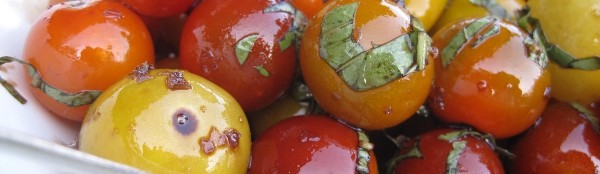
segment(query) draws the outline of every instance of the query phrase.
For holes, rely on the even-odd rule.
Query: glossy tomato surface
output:
[[[96,90],[103,90],[128,74],[137,66],[145,62],[154,64],[154,55],[152,43],[149,32],[139,17],[133,12],[117,2],[93,0],[94,1],[70,1],[53,6],[40,16],[31,29],[25,44],[23,58],[38,70],[39,78],[48,85],[65,93],[73,94]],[[90,102],[80,106],[76,106],[59,102],[42,91],[49,88],[45,87],[32,87],[34,94],[43,105],[54,113],[68,119],[82,121]]]
[[[403,77],[390,79],[385,85],[363,90],[357,90],[349,85],[328,62],[329,58],[322,57],[322,46],[321,42],[323,37],[322,26],[331,22],[324,22],[325,16],[335,11],[340,11],[339,7],[356,6],[355,15],[349,15],[353,25],[343,26],[352,28],[351,35],[346,38],[348,42],[342,44],[347,44],[351,42],[357,44],[356,49],[363,49],[363,53],[374,50],[379,45],[384,45],[412,31],[411,18],[407,10],[397,6],[396,2],[371,0],[337,0],[328,2],[319,14],[312,19],[303,36],[300,53],[300,63],[304,80],[318,102],[326,111],[358,127],[371,130],[391,127],[405,120],[413,114],[425,100],[430,88],[433,77],[433,63],[427,63],[423,70],[412,72]],[[380,59],[383,66],[365,67],[354,72],[366,70],[378,71],[371,74],[383,74],[397,71],[384,68],[390,67],[384,61],[390,57],[381,56],[372,60]],[[339,52],[332,51],[331,53],[351,54],[352,51],[338,50]],[[431,57],[425,58],[424,62],[433,62]],[[329,31],[328,33],[341,33],[341,31]],[[387,53],[398,53],[391,51]]]
[[[470,125],[483,132],[490,133],[499,138],[507,138],[522,132],[532,125],[544,109],[550,97],[550,73],[545,66],[547,59],[542,58],[534,60],[530,58],[531,54],[536,55],[537,45],[525,44],[529,37],[524,31],[512,24],[492,17],[466,20],[440,30],[433,38],[434,45],[440,52],[435,60],[436,75],[434,85],[430,95],[429,104],[434,113],[442,119],[452,123],[464,123]],[[480,30],[470,30],[464,29],[474,27],[473,23],[483,24]],[[456,41],[462,37],[468,38],[462,43]],[[474,35],[465,37],[463,33],[471,33]]]
[[[526,3],[522,0],[499,0],[493,1],[471,0],[447,0],[449,1],[445,9],[437,21],[435,25],[431,28],[430,32],[433,34],[442,28],[448,25],[451,25],[460,21],[471,18],[478,18],[486,16],[491,15],[512,20],[516,20],[518,17],[518,11],[525,7]],[[478,3],[488,3],[494,6],[495,9],[489,8],[484,5],[478,5]],[[504,12],[497,12],[502,11]]]
[[[543,114],[539,122],[521,138],[517,140],[512,150],[516,157],[511,164],[511,172],[516,174],[569,173],[600,173],[600,146],[600,134],[594,129],[598,124],[597,120],[593,124],[585,117],[589,116],[596,117],[597,112],[586,116],[584,113],[580,112],[567,103],[555,103],[549,105]]]
[[[254,0],[241,3],[234,0],[205,0],[198,6],[189,17],[183,29],[180,48],[180,59],[183,68],[211,80],[231,93],[247,112],[253,112],[268,106],[284,93],[290,85],[295,73],[296,59],[296,51],[293,42],[294,23],[302,20],[295,21],[294,15],[283,7],[291,7],[287,1]]]
[[[576,59],[581,59],[589,57],[596,57],[595,65],[598,65],[600,53],[600,12],[600,2],[595,0],[581,0],[576,3],[569,3],[561,5],[561,2],[553,0],[532,0],[527,3],[530,7],[531,16],[538,19],[549,43],[553,44],[572,56]],[[600,100],[600,70],[597,68],[586,70],[561,66],[554,61],[552,61],[549,67],[552,74],[552,97],[558,100],[566,102],[578,102],[584,105]],[[549,55],[551,58],[556,55]]]
[[[249,170],[249,173],[255,174],[260,173],[356,173],[358,156],[359,138],[357,131],[329,117],[313,115],[306,115],[288,118],[276,124],[270,128],[253,143],[252,150],[252,159]],[[372,173],[377,173],[377,164],[372,152],[370,152],[369,171]]]
[[[430,30],[436,22],[442,13],[445,9],[448,0],[406,0],[405,4],[407,9],[409,10],[411,14],[418,18],[423,24],[426,30]]]
[[[104,158],[139,168],[152,173],[245,173],[250,156],[251,140],[248,122],[243,111],[237,102],[226,91],[209,81],[189,72],[178,70],[158,69],[154,70],[146,69],[139,69],[135,73],[123,79],[105,91],[90,108],[81,128],[79,150]]]
[[[483,173],[498,174],[503,174],[504,170],[500,161],[492,146],[482,139],[465,132],[465,135],[460,136],[461,131],[449,129],[437,129],[422,134],[414,140],[406,144],[404,148],[400,151],[398,163],[393,167],[393,173],[399,174],[428,173],[466,173],[479,174]]]
[[[175,16],[185,12],[190,9],[193,4],[199,0],[120,0],[125,4],[129,6],[137,12],[143,15],[150,16],[158,17],[162,17]]]
[[[303,12],[305,16],[309,19],[316,15],[316,13],[320,11],[323,6],[323,0],[290,0],[290,3],[294,5],[297,9]]]

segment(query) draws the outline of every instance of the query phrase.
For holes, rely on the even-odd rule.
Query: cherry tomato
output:
[[[465,19],[472,18],[478,18],[490,15],[495,15],[499,17],[505,17],[509,19],[514,20],[518,17],[518,11],[522,9],[526,4],[523,0],[499,0],[495,1],[477,0],[449,0],[447,5],[444,11],[440,16],[436,23],[430,31],[431,33],[435,33],[443,27],[447,25],[451,25]],[[489,6],[484,5],[485,3],[489,3]],[[507,12],[504,14],[500,11]]]
[[[512,162],[511,168],[511,172],[518,174],[523,173],[531,174],[544,173],[600,173],[600,161],[597,160],[600,158],[600,135],[597,129],[598,128],[597,113],[589,112],[588,113],[582,112],[566,103],[555,103],[548,106],[544,112],[540,120],[535,126],[516,142],[512,149],[516,157]],[[590,122],[589,118],[593,118],[594,122]]]
[[[418,18],[423,24],[426,30],[430,30],[436,22],[444,10],[446,6],[448,0],[406,0],[405,4],[407,9],[409,10],[411,14]]]
[[[297,9],[304,13],[305,16],[309,19],[316,15],[323,6],[323,1],[321,0],[290,0],[290,3],[294,5]]]
[[[180,57],[183,68],[206,78],[218,84],[234,96],[242,106],[247,113],[259,110],[269,105],[283,95],[293,80],[296,65],[295,34],[302,20],[293,15],[297,14],[295,10],[287,11],[294,8],[286,1],[279,2],[260,0],[247,1],[243,3],[233,0],[207,0],[198,5],[190,16],[184,27],[180,47]]]
[[[433,38],[434,47],[441,51],[435,58],[436,76],[434,82],[434,86],[430,95],[429,104],[435,114],[444,120],[453,123],[464,123],[470,125],[483,132],[490,133],[499,138],[506,138],[516,135],[531,126],[540,115],[550,98],[550,74],[546,67],[547,59],[534,40],[529,37],[526,32],[516,26],[505,21],[494,17],[487,17],[476,19],[466,20],[440,30]]]
[[[485,141],[484,136],[476,132],[447,129],[437,129],[420,135],[418,138],[407,143],[396,158],[391,161],[393,173],[399,174],[408,173],[480,173],[503,174],[504,170],[500,161],[492,146]]]
[[[427,43],[429,38],[416,21],[412,20],[407,10],[399,7],[396,2],[386,1],[351,0],[339,0],[327,3],[320,13],[312,19],[303,36],[300,53],[300,64],[304,80],[318,102],[324,110],[358,127],[370,130],[387,128],[398,124],[410,117],[424,102],[429,91],[433,76],[433,62]],[[410,39],[410,35],[420,35],[419,39]]]
[[[237,102],[223,89],[211,82],[194,74],[185,71],[161,69],[153,70],[149,67],[140,67],[133,73],[115,84],[105,91],[91,107],[83,123],[80,134],[80,150],[97,156],[132,166],[154,173],[245,173],[250,158],[251,140],[249,126],[243,111]]]
[[[561,1],[551,0],[547,1],[533,0],[528,2],[531,10],[531,16],[538,19],[541,26],[549,42],[572,56],[577,60],[595,56],[595,63],[587,63],[599,66],[600,49],[598,49],[600,45],[600,3],[595,0],[581,0],[576,3],[561,3]],[[560,66],[555,61],[551,61],[549,68],[552,74],[552,97],[560,101],[569,102],[578,102],[582,104],[587,105],[592,102],[600,100],[600,70],[596,68],[585,70]],[[553,60],[555,55],[549,55]]]
[[[93,0],[91,1],[70,1],[53,6],[44,13],[35,23],[32,27],[25,44],[23,57],[37,72],[29,67],[25,68],[33,78],[31,89],[36,97],[47,109],[60,116],[68,119],[81,121],[91,103],[99,93],[132,71],[137,66],[145,62],[154,64],[154,53],[150,34],[141,20],[136,14],[117,2]],[[30,75],[27,80],[32,80]]]
[[[271,127],[254,142],[252,146],[252,160],[249,169],[249,173],[357,173],[360,171],[369,171],[366,173],[378,173],[376,160],[372,152],[369,148],[363,146],[371,146],[367,139],[360,138],[361,136],[357,131],[331,118],[325,116],[309,115],[301,116],[291,117],[280,122]],[[365,161],[359,165],[360,161]],[[363,137],[367,137],[363,133]]]
[[[249,113],[249,121],[251,126],[251,130],[253,137],[257,137],[261,135],[271,126],[289,117],[305,114],[308,107],[307,105],[303,105],[299,102],[294,99],[291,95],[286,95],[271,105],[257,112]]]
[[[129,6],[134,10],[139,13],[146,16],[162,17],[175,16],[184,13],[191,8],[191,6],[198,0],[120,0],[125,4]]]

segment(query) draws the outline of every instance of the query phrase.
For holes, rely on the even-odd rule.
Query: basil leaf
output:
[[[51,97],[53,99],[60,103],[64,104],[71,107],[76,107],[90,104],[94,102],[96,98],[100,95],[102,91],[98,90],[92,90],[84,91],[77,93],[71,93],[65,92],[50,85],[42,79],[37,69],[30,64],[24,61],[15,58],[9,57],[1,57],[1,62],[5,63],[8,62],[17,62],[26,65],[28,73],[32,79],[31,85],[36,88],[40,89],[44,93]]]
[[[548,41],[546,36],[544,32],[538,19],[532,17],[527,9],[524,11],[525,15],[519,19],[519,25],[523,28],[532,33],[534,40],[540,43],[538,44],[546,53],[546,55],[540,57],[539,61],[543,61],[549,59],[563,68],[583,70],[590,71],[600,70],[600,57],[599,55],[581,58],[577,58],[573,56],[558,46]],[[542,67],[545,67],[545,64],[540,63]]]
[[[458,166],[458,161],[460,157],[460,156],[464,151],[466,147],[467,143],[466,141],[454,141],[456,142],[452,142],[452,149],[449,153],[447,157],[446,174],[459,174],[460,172]]]
[[[266,77],[270,76],[270,73],[262,66],[254,66],[254,67],[261,75]]]
[[[321,26],[321,35],[319,43],[320,53],[321,58],[327,62],[336,71],[349,87],[359,91],[366,90],[382,86],[394,80],[405,76],[418,70],[423,70],[427,63],[428,54],[431,47],[431,40],[418,20],[414,18],[411,18],[412,31],[406,34],[401,35],[382,45],[376,45],[372,48],[368,50],[364,50],[352,37],[354,30],[354,17],[359,3],[351,3],[334,8],[324,16]]]
[[[492,23],[497,19],[488,15],[487,17],[481,18],[474,21],[464,28],[454,36],[445,48],[444,47],[441,54],[442,64],[446,68],[455,57],[459,50],[463,48],[466,43],[476,34]]]
[[[258,34],[252,34],[247,36],[246,36],[237,42],[235,46],[235,53],[239,63],[241,64],[239,65],[243,65],[247,59],[248,56],[258,37]]]
[[[506,10],[495,1],[497,0],[470,0],[468,1],[477,6],[483,7],[493,16],[499,17],[502,18],[507,19],[510,17],[509,16]]]

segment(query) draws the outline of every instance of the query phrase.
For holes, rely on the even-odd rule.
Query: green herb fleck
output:
[[[248,56],[258,37],[258,34],[253,34],[245,37],[238,41],[238,42],[235,46],[235,53],[240,65],[243,65],[247,59]]]
[[[585,107],[577,103],[570,103],[570,106],[578,111],[585,119],[589,121],[590,124],[595,131],[600,134],[600,122],[594,113],[589,110]]]
[[[296,43],[296,47],[300,46],[299,45],[299,40],[308,22],[307,18],[305,17],[303,13],[295,8],[287,1],[282,1],[272,5],[263,10],[263,13],[277,13],[281,12],[283,13],[287,13],[293,16],[293,21],[292,25],[283,37],[279,40],[279,44],[281,52],[286,50],[293,44],[291,43]]]
[[[49,96],[58,102],[66,105],[72,107],[76,107],[90,104],[94,102],[96,98],[100,95],[102,91],[96,90],[92,90],[84,91],[77,93],[68,93],[54,87],[43,81],[40,75],[35,67],[28,63],[18,59],[10,57],[1,57],[0,62],[4,63],[11,62],[17,62],[23,64],[27,66],[27,70],[29,74],[32,79],[31,85],[36,88],[40,89],[41,91]]]
[[[502,18],[507,19],[510,17],[509,16],[506,10],[495,1],[497,0],[470,0],[468,1],[477,6],[483,7],[493,16],[501,17]]]
[[[531,59],[537,62],[544,68],[547,63],[548,59],[552,60],[555,63],[564,68],[573,69],[584,70],[589,71],[600,70],[600,57],[599,55],[581,58],[577,58],[573,56],[558,46],[548,41],[546,36],[542,29],[541,25],[538,19],[531,17],[530,13],[527,10],[523,13],[527,13],[518,20],[520,26],[532,34],[533,39],[537,42],[541,50],[546,52],[545,54],[541,54],[538,56],[530,56]]]
[[[449,153],[447,157],[446,174],[457,174],[461,172],[459,172],[458,163],[460,156],[464,151],[466,147],[467,142],[465,141],[454,141],[456,142],[452,142],[452,149]]]
[[[279,44],[281,52],[285,51],[285,50],[291,46],[294,41],[294,32],[288,31],[284,36],[279,42]]]
[[[498,33],[499,33],[500,29],[500,26],[496,24],[495,23],[492,27],[483,34],[477,37],[477,40],[474,42],[472,47],[474,48],[479,46],[484,41],[492,36],[493,36]]]
[[[270,75],[270,73],[262,66],[254,66],[254,67],[261,75],[265,77],[269,77]]]
[[[450,63],[455,57],[459,50],[463,48],[466,43],[476,34],[492,23],[497,19],[489,16],[487,17],[481,18],[474,21],[470,24],[464,28],[454,36],[445,48],[443,48],[441,55],[442,63],[444,67],[447,67]]]

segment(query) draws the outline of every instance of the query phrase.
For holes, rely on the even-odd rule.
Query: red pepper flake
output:
[[[167,76],[166,81],[168,89],[173,90],[186,90],[191,89],[191,85],[183,78],[183,73],[180,71],[177,71],[173,72],[169,72]]]
[[[228,129],[222,132],[220,132],[213,126],[210,130],[208,136],[209,137],[204,137],[200,139],[199,143],[203,152],[206,154],[210,154],[214,152],[217,148],[224,147],[228,147],[231,149],[235,149],[238,147],[240,138],[240,134],[237,130],[233,129]]]
[[[138,83],[140,83],[147,80],[152,78],[153,77],[149,75],[149,72],[154,69],[154,66],[145,62],[137,67],[135,68],[137,69],[133,70],[131,77]]]
[[[237,148],[237,147],[239,144],[239,140],[241,136],[239,132],[237,130],[233,129],[229,129],[225,131],[224,132],[225,136],[226,136],[229,147],[233,148]]]

